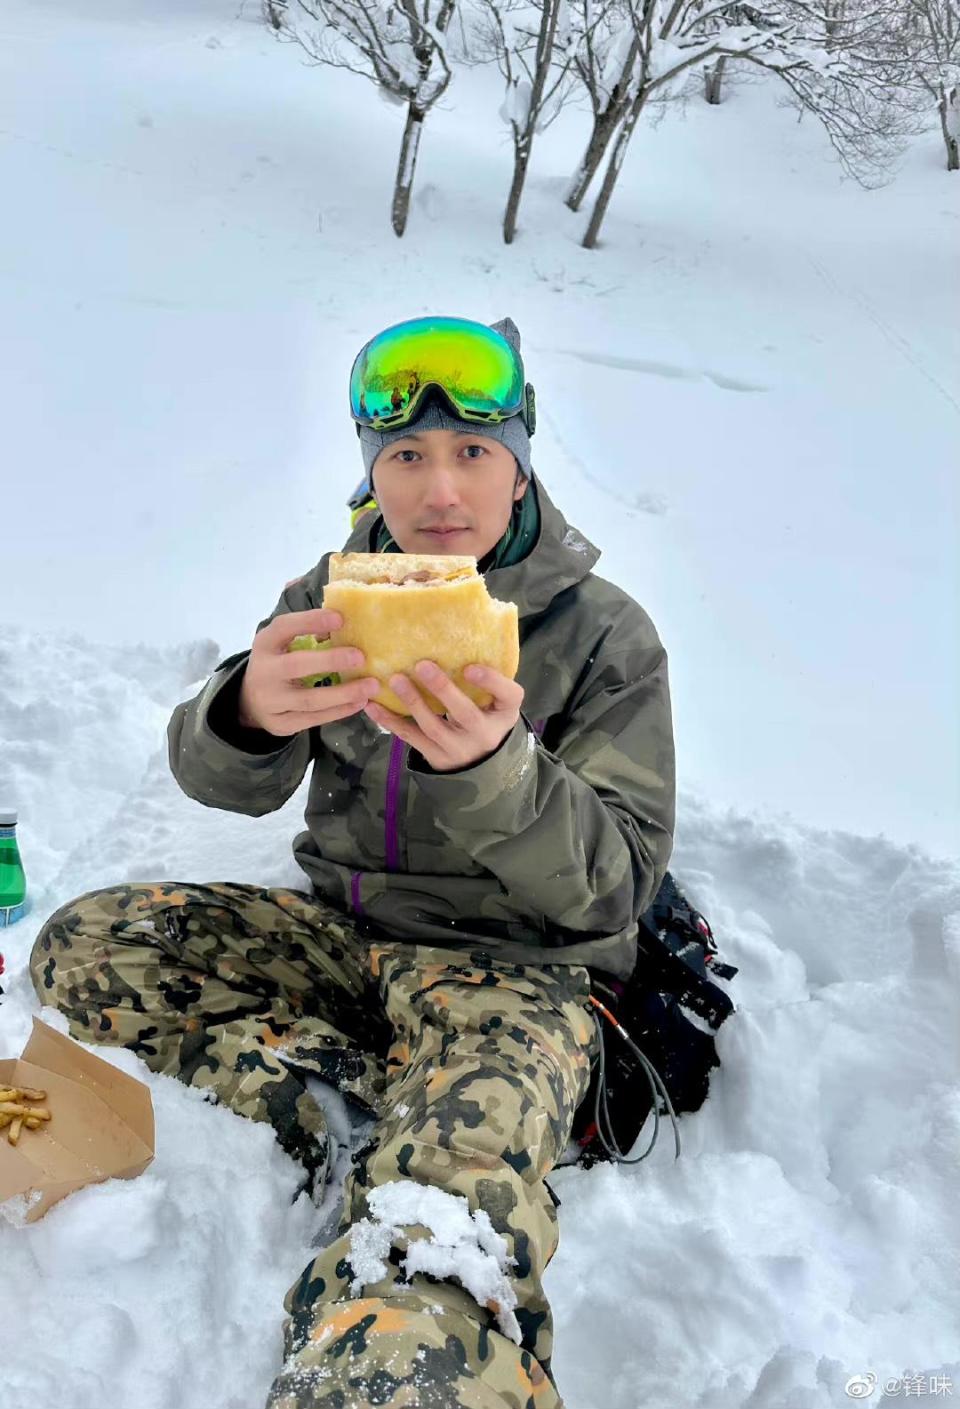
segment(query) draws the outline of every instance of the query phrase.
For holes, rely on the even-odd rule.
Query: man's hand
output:
[[[297,635],[310,634],[325,640],[344,623],[341,615],[329,609],[314,609],[280,614],[255,635],[239,695],[239,722],[242,727],[260,729],[282,738],[356,714],[381,689],[377,678],[355,680],[346,684],[303,687],[300,678],[317,674],[332,674],[364,664],[364,654],[354,647],[339,647],[318,651],[288,651],[289,644]]]
[[[444,716],[437,715],[428,707],[416,685],[404,674],[390,677],[389,685],[412,710],[413,719],[398,715],[380,705],[368,704],[364,710],[371,719],[417,749],[435,772],[449,772],[467,767],[491,755],[516,725],[525,693],[522,686],[488,666],[467,666],[464,672],[465,678],[492,694],[492,703],[482,710],[465,695],[433,661],[416,662],[415,672],[422,684],[447,708]]]

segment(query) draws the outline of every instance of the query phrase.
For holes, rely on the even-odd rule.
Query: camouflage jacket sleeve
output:
[[[513,897],[522,897],[533,912],[570,931],[612,934],[632,925],[650,905],[671,858],[675,820],[675,756],[666,652],[645,612],[639,627],[633,613],[630,625],[611,628],[567,711],[555,754],[544,748],[523,715],[495,752],[474,766],[448,773],[435,773],[418,752],[411,752],[410,773],[416,784],[435,804],[437,826],[500,880]]]
[[[298,789],[311,758],[311,731],[305,730],[285,740],[260,729],[241,729],[236,714],[240,686],[250,653],[247,649],[222,661],[197,696],[176,706],[167,728],[169,764],[177,783],[190,798],[210,807],[257,817],[279,809]],[[272,613],[258,624],[258,632],[279,614],[316,607],[304,578],[288,583]]]

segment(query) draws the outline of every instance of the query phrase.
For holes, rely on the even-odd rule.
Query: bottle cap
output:
[[[17,822],[17,811],[6,811],[0,810],[0,826],[15,825]]]

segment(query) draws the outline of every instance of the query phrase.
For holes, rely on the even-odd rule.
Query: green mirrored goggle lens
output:
[[[350,379],[351,414],[357,423],[378,429],[406,424],[414,416],[427,388],[439,385],[464,419],[496,422],[518,413],[524,406],[524,372],[520,357],[501,334],[484,325],[467,320],[435,317],[408,321],[385,330],[367,344],[355,360]]]

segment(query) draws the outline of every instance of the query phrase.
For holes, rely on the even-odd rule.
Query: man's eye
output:
[[[474,444],[464,448],[469,452],[472,451],[478,451],[481,456],[486,453],[485,447]],[[473,456],[470,458],[478,458],[478,456]]]
[[[418,452],[408,449],[398,452],[397,458],[401,458],[405,456],[416,456]]]

